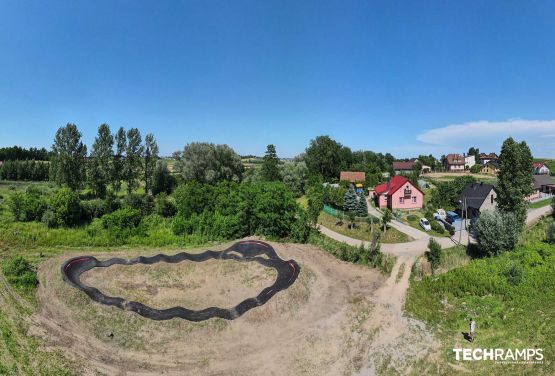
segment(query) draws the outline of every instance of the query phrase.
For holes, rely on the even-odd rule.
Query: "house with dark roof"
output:
[[[495,153],[490,153],[488,154],[484,153],[480,153],[479,157],[480,161],[481,164],[484,165],[491,161],[493,161],[498,162],[499,156]]]
[[[480,172],[484,174],[497,175],[497,174],[499,170],[499,165],[497,161],[498,160],[491,160],[485,164],[480,168]]]
[[[424,202],[424,192],[417,186],[413,184],[410,180],[403,176],[398,175],[393,177],[388,182],[376,186],[372,194],[375,201],[376,206],[380,208],[388,208],[392,210],[407,210],[422,209]]]
[[[459,205],[458,210],[463,217],[472,218],[478,217],[483,210],[495,210],[497,207],[497,193],[496,193],[493,185],[478,183],[473,183],[468,185],[467,185],[459,197]]]
[[[449,172],[463,172],[465,169],[465,157],[460,154],[449,154],[445,157],[444,166],[445,170]]]
[[[532,201],[540,198],[543,196],[555,193],[555,185],[550,175],[533,175],[533,193],[525,198],[528,201]]]
[[[394,170],[396,174],[408,173],[412,173],[413,169],[416,164],[417,160],[412,160],[414,161],[403,162],[405,161],[394,161],[393,164],[393,170]]]

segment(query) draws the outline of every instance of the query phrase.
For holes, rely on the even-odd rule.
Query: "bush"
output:
[[[475,227],[479,250],[482,254],[490,256],[497,255],[505,251],[514,249],[518,242],[521,229],[514,214],[512,213],[502,213],[498,211],[484,211],[476,222]]]
[[[29,290],[35,287],[37,283],[37,278],[36,273],[28,261],[21,256],[15,256],[10,258],[9,258],[3,263],[2,268],[3,273],[8,281],[15,287],[25,290]]]
[[[419,218],[415,215],[411,214],[407,216],[407,221],[417,221],[418,219]]]
[[[432,220],[430,223],[432,230],[440,234],[443,234],[445,231],[444,227],[438,222],[436,220]]]
[[[122,231],[127,229],[131,229],[137,227],[141,221],[142,216],[141,211],[137,209],[128,208],[125,208],[114,211],[113,213],[107,214],[102,217],[102,223],[104,228],[113,231]]]
[[[46,201],[40,192],[35,189],[28,189],[25,193],[21,192],[16,192],[11,195],[8,202],[8,208],[13,215],[16,221],[37,221],[41,219],[43,214],[46,209]]]
[[[148,195],[132,193],[126,196],[123,201],[123,208],[135,209],[140,211],[143,216],[146,216],[152,214],[154,207],[154,201],[152,197]]]
[[[82,213],[80,201],[78,193],[67,187],[63,187],[54,193],[48,200],[48,214],[42,217],[43,221],[49,225],[49,227],[68,226],[73,226],[79,224],[82,217]]]
[[[304,210],[299,208],[296,221],[293,224],[291,230],[291,237],[295,242],[302,243],[306,243],[310,235],[311,228],[308,216],[308,213]]]
[[[99,218],[106,214],[110,212],[106,206],[106,201],[102,199],[95,199],[91,200],[82,201],[81,204],[84,219],[91,220],[95,218]]]
[[[546,232],[546,238],[547,242],[551,244],[555,244],[555,222],[551,222],[548,226]]]
[[[170,217],[174,216],[177,212],[177,208],[173,199],[169,197],[166,193],[160,193],[155,200],[155,213],[163,217]]]
[[[432,273],[436,273],[435,272],[441,263],[442,255],[443,253],[441,245],[434,239],[430,238],[428,245],[429,250],[425,252],[425,256],[430,263],[432,269]]]

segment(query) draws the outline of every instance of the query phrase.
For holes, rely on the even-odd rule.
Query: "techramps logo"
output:
[[[492,348],[473,348],[454,348],[455,359],[458,361],[492,361],[496,364],[543,364],[544,360],[543,349],[539,348],[512,349]]]
[[[84,256],[76,257],[66,261],[61,267],[62,276],[65,282],[87,294],[93,300],[104,305],[115,306],[121,309],[135,312],[144,317],[154,320],[169,320],[175,318],[180,318],[196,322],[214,318],[220,318],[230,320],[236,319],[249,310],[264,304],[276,294],[292,285],[299,275],[300,267],[295,260],[283,261],[269,244],[258,241],[241,241],[222,251],[213,251],[209,250],[198,254],[191,254],[183,252],[171,256],[160,254],[150,257],[139,257],[131,259],[113,258],[101,261],[92,256]],[[95,287],[83,284],[80,279],[81,274],[94,268],[103,268],[118,265],[153,264],[158,262],[177,263],[184,261],[202,262],[210,259],[231,260],[242,262],[257,262],[265,267],[272,268],[277,271],[277,278],[271,286],[265,288],[255,297],[246,299],[232,308],[211,307],[201,310],[193,310],[178,306],[166,309],[156,309],[135,301],[129,301],[119,297],[107,296]]]

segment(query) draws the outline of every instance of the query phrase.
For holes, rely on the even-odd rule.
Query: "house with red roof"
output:
[[[424,202],[424,193],[406,177],[397,175],[392,178],[386,183],[378,185],[374,188],[373,194],[376,206],[383,209],[387,207],[392,210],[407,210],[422,209]]]
[[[351,171],[341,171],[340,174],[340,181],[347,181],[351,183],[357,183],[364,182],[365,180],[365,172]]]
[[[464,172],[465,168],[465,157],[459,154],[448,154],[445,159],[444,163],[444,167],[447,172]]]
[[[545,163],[533,163],[533,164],[534,175],[548,175],[550,174],[550,170],[549,169],[546,165]]]

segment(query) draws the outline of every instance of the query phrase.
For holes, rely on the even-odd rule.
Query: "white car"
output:
[[[426,231],[431,231],[431,226],[429,222],[426,218],[421,218],[419,222],[420,226]]]

